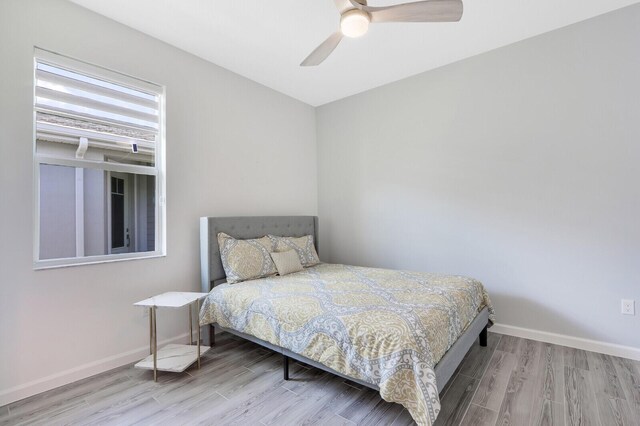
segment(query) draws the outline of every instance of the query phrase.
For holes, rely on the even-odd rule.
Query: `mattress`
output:
[[[483,308],[488,307],[490,321],[494,321],[494,311],[484,286],[475,279],[459,276],[369,268],[335,264],[321,264],[290,275],[265,278],[231,285],[217,285],[204,300],[200,314],[200,325],[215,323],[258,338],[309,358],[341,373],[378,386],[383,400],[402,404],[419,425],[431,425],[441,411],[434,367]]]

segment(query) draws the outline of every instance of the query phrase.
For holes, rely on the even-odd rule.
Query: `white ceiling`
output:
[[[366,35],[357,39],[345,39],[325,62],[317,67],[299,67],[299,63],[321,42],[338,28],[339,16],[332,0],[70,0],[78,4],[253,80],[312,105],[317,106],[484,52],[608,12],[640,1],[628,0],[465,0],[462,20],[457,23],[399,23],[373,24]],[[379,6],[400,3],[400,0],[370,0],[368,5]]]

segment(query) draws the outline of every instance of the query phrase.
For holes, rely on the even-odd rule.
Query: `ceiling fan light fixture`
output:
[[[368,5],[366,0],[333,0],[340,14],[340,30],[333,33],[306,57],[299,66],[316,66],[322,63],[334,50],[345,36],[350,37],[359,37],[367,33],[370,23],[396,22],[456,22],[461,19],[463,12],[463,0],[411,0],[407,3],[396,4],[389,6],[373,7]]]
[[[359,37],[363,35],[367,32],[370,21],[370,17],[367,12],[357,9],[352,9],[342,14],[340,25],[341,31],[345,37]]]

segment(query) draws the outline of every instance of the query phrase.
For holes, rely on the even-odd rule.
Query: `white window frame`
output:
[[[150,82],[36,47],[34,48],[33,83],[33,101],[32,105],[36,105],[36,62],[48,62],[52,64],[96,76],[113,83],[136,88],[157,94],[159,98],[158,108],[159,118],[158,140],[156,142],[154,167],[93,161],[84,159],[62,158],[37,153],[37,137],[36,108],[33,109],[33,191],[34,203],[33,226],[33,270],[38,270],[73,266],[162,257],[166,256],[166,163],[165,159],[166,139],[166,117],[165,113],[166,101],[166,90],[164,86]],[[120,172],[155,176],[155,251],[73,257],[56,259],[40,259],[40,164],[45,164],[95,169],[114,172]],[[77,136],[82,137],[82,130],[76,130]]]

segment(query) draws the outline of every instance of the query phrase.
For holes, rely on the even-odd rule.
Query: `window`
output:
[[[35,86],[34,109],[35,129],[34,164],[36,208],[35,220],[34,263],[36,269],[165,255],[164,152],[164,89],[160,86],[36,48],[35,59]]]

